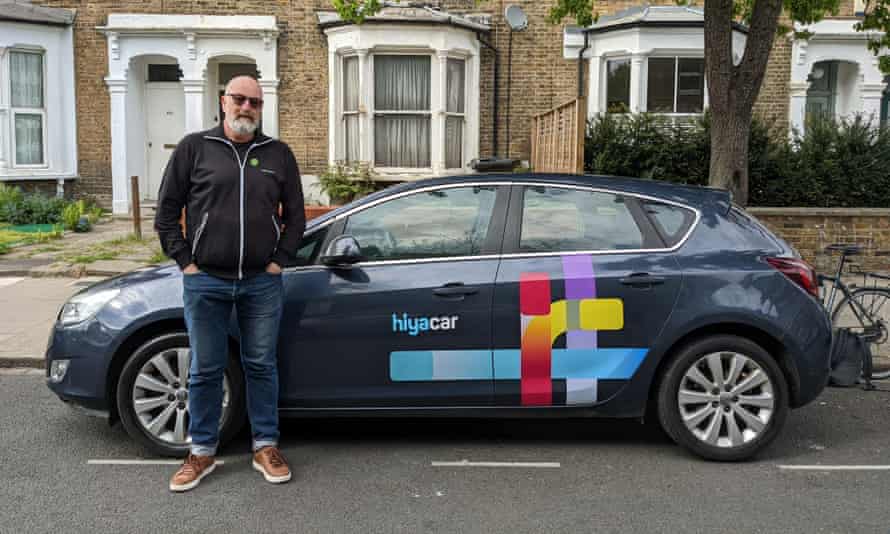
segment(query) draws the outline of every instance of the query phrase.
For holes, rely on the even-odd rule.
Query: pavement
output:
[[[102,279],[102,277],[60,278],[0,277],[0,367],[44,367],[44,354],[51,329],[62,306],[67,299],[76,292],[86,286]]]
[[[148,456],[120,428],[71,410],[46,389],[41,371],[25,374],[18,369],[14,375],[0,371],[0,520],[0,532],[54,533],[153,532],[440,533],[642,532],[811,533],[887,532],[890,518],[887,496],[890,491],[890,426],[886,424],[890,391],[865,392],[857,388],[827,390],[815,402],[791,413],[777,440],[753,461],[738,463],[705,462],[688,454],[651,426],[629,421],[593,420],[343,419],[282,419],[281,445],[295,476],[285,485],[268,484],[250,466],[247,429],[221,451],[222,464],[193,491],[172,495],[166,485],[177,465]]]

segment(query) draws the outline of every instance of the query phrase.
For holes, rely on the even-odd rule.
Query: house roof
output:
[[[386,2],[381,10],[374,15],[366,18],[364,23],[418,23],[450,25],[467,29],[473,31],[483,31],[488,32],[491,28],[489,15],[463,15],[453,14],[421,3],[407,2]],[[323,29],[333,27],[349,25],[351,23],[342,19],[336,11],[321,10],[317,12],[319,25]]]
[[[585,30],[590,33],[599,33],[641,26],[682,27],[699,27],[704,25],[704,13],[701,8],[686,6],[658,6],[640,5],[623,10],[611,15],[600,17],[596,22]],[[733,29],[747,34],[748,29],[743,24],[733,23]]]
[[[76,10],[72,9],[46,7],[34,5],[29,0],[0,0],[0,20],[31,23],[52,25],[69,26],[73,24],[76,14]]]

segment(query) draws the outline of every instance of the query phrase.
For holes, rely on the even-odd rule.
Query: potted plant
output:
[[[367,162],[346,162],[338,161],[333,165],[329,166],[327,170],[320,174],[318,178],[321,190],[329,196],[331,206],[343,204],[366,195],[376,190],[375,177]]]

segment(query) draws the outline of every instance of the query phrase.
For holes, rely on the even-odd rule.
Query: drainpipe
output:
[[[584,97],[584,87],[583,64],[583,56],[585,52],[589,49],[589,33],[585,29],[584,34],[584,46],[580,51],[578,57],[578,98]],[[585,112],[586,115],[586,109]]]
[[[481,44],[493,51],[494,55],[493,76],[493,120],[492,118],[493,128],[492,136],[493,142],[493,156],[498,155],[498,135],[497,131],[498,121],[498,83],[499,61],[499,55],[497,49],[489,43],[482,39],[481,33],[477,33],[477,38]]]

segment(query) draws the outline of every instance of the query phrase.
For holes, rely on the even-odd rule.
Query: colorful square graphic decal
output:
[[[498,380],[520,380],[521,405],[530,406],[549,406],[554,404],[554,380],[565,381],[565,404],[592,404],[598,401],[598,380],[629,380],[640,366],[648,351],[644,348],[599,348],[597,331],[618,331],[624,329],[624,302],[618,298],[598,298],[593,257],[586,255],[573,255],[561,257],[565,299],[552,301],[551,275],[541,272],[521,273],[519,283],[521,340],[519,349],[475,350],[398,351],[390,353],[390,377],[393,381]],[[553,348],[554,342],[565,334],[565,348]]]

